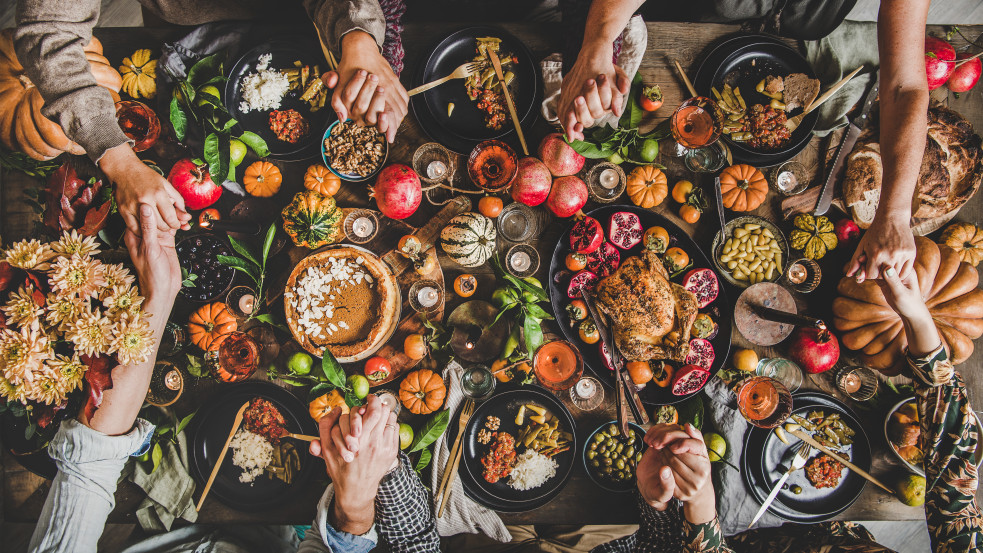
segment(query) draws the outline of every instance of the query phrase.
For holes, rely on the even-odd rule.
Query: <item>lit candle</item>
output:
[[[856,374],[851,372],[844,376],[841,382],[841,386],[844,392],[852,394],[860,390],[861,386],[861,380]]]
[[[245,294],[238,300],[238,306],[241,311],[246,314],[250,314],[253,312],[255,305],[255,297],[251,294]]]
[[[430,179],[437,179],[442,177],[446,174],[447,170],[447,165],[443,162],[439,160],[434,160],[429,163],[426,168],[427,177]]]
[[[602,171],[599,176],[599,182],[602,187],[606,189],[613,189],[619,184],[620,179],[616,170],[612,168],[607,168]]]
[[[528,270],[531,265],[531,259],[528,253],[521,251],[517,251],[510,257],[510,262],[514,270],[521,272]]]
[[[177,370],[171,370],[165,375],[164,379],[164,383],[167,388],[171,390],[179,390],[181,387],[181,376]]]
[[[418,291],[417,298],[421,306],[425,308],[429,308],[437,304],[439,300],[439,293],[435,288],[428,286],[422,288]]]
[[[355,236],[361,238],[367,238],[374,232],[375,226],[372,220],[365,216],[356,218],[352,224],[352,230]]]
[[[596,385],[592,379],[583,378],[577,382],[575,389],[578,397],[586,399],[593,397],[596,392]]]
[[[807,268],[801,263],[796,262],[789,266],[787,278],[792,284],[801,284],[807,279],[808,275]]]
[[[780,172],[777,177],[777,185],[780,190],[787,191],[795,189],[797,185],[797,178],[794,172],[789,170],[785,170]]]

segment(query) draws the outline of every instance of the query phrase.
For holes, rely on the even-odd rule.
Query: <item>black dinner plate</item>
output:
[[[472,61],[476,54],[476,37],[492,36],[503,39],[501,51],[514,54],[519,60],[511,69],[517,76],[510,87],[518,116],[526,127],[535,119],[540,93],[538,64],[527,47],[512,34],[499,27],[477,26],[458,30],[437,42],[421,60],[414,76],[413,87],[450,75],[459,65]],[[418,122],[429,136],[455,152],[466,154],[478,143],[484,140],[496,138],[511,142],[517,136],[510,117],[500,130],[487,129],[482,113],[467,95],[463,80],[455,79],[411,98],[411,107]],[[447,117],[447,105],[453,101],[455,105],[452,115]]]
[[[692,262],[692,268],[708,268],[714,271],[720,284],[718,298],[700,312],[707,312],[719,326],[718,334],[710,341],[714,347],[715,358],[709,370],[711,376],[723,366],[729,354],[731,331],[732,307],[720,276],[704,252],[685,231],[660,214],[636,206],[622,205],[609,205],[595,209],[587,214],[599,221],[606,233],[610,216],[615,212],[628,211],[638,215],[644,230],[657,225],[664,227],[670,235],[670,247],[678,246],[688,253]],[[549,276],[549,294],[556,321],[567,340],[579,348],[586,366],[607,386],[613,386],[613,374],[605,365],[601,358],[600,343],[588,345],[579,340],[576,328],[570,324],[570,320],[565,308],[570,301],[566,292],[571,274],[565,267],[565,257],[569,251],[569,229],[560,236],[551,260]],[[651,383],[638,392],[641,401],[648,405],[664,405],[678,403],[698,393],[699,389],[687,395],[678,396],[671,393],[670,387],[662,388]],[[639,244],[633,249],[621,252],[622,260],[641,253],[643,245]],[[687,270],[681,275],[670,280],[676,283],[680,283]],[[680,363],[671,363],[675,368],[679,368]]]
[[[467,424],[462,440],[462,456],[459,475],[469,496],[489,508],[519,512],[530,510],[546,504],[562,490],[572,473],[578,451],[575,422],[568,409],[552,394],[536,386],[525,386],[500,392],[478,406]],[[554,458],[558,464],[555,475],[539,487],[523,491],[513,489],[508,484],[508,478],[504,478],[495,483],[489,483],[482,478],[483,468],[479,459],[489,450],[489,445],[478,443],[477,436],[479,430],[484,428],[487,416],[497,416],[501,422],[499,431],[507,432],[518,440],[519,426],[514,423],[519,407],[523,404],[532,404],[546,408],[547,412],[558,419],[560,428],[574,436],[569,450],[558,454]],[[450,429],[448,436],[456,436],[456,429]],[[520,446],[516,446],[519,452],[525,450]]]
[[[288,93],[281,103],[280,110],[295,109],[304,117],[309,126],[308,133],[294,144],[278,139],[270,128],[269,119],[270,110],[244,112],[240,110],[242,80],[249,74],[254,72],[261,56],[268,53],[272,55],[269,67],[276,69],[293,68],[295,60],[311,67],[311,78],[321,78],[312,71],[316,64],[322,73],[327,71],[327,64],[321,55],[314,54],[319,51],[316,45],[295,41],[273,40],[259,45],[246,52],[234,65],[228,77],[224,96],[226,108],[244,130],[252,131],[262,137],[268,145],[271,157],[288,161],[306,160],[320,155],[320,143],[326,129],[337,117],[329,102],[316,112],[311,112],[309,104],[298,99],[304,90],[295,90]]]
[[[765,35],[742,35],[724,41],[713,48],[700,65],[693,83],[698,92],[712,98],[711,86],[720,90],[724,83],[740,88],[743,97],[748,105],[770,103],[770,98],[756,91],[754,86],[767,75],[784,76],[793,73],[803,73],[812,78],[816,78],[814,70],[797,50],[778,39]],[[755,149],[744,143],[732,141],[725,134],[722,139],[727,142],[735,161],[764,166],[776,165],[792,158],[807,146],[819,117],[817,111],[806,116],[785,145],[775,150]],[[802,109],[796,109],[789,116],[795,116]]]
[[[199,484],[206,482],[216,459],[227,438],[236,414],[241,405],[255,397],[261,397],[273,403],[285,417],[287,429],[292,433],[317,435],[317,428],[302,402],[285,389],[269,382],[257,381],[248,381],[241,383],[223,385],[224,388],[202,406],[189,427],[189,463],[193,475]],[[317,460],[306,453],[307,443],[285,438],[293,441],[300,455],[301,468],[290,485],[264,474],[257,477],[252,484],[238,482],[242,469],[233,466],[231,450],[227,453],[209,494],[228,506],[241,511],[256,512],[276,506],[307,486],[315,472]]]
[[[850,507],[861,494],[866,484],[866,479],[846,468],[838,485],[833,488],[816,489],[808,481],[803,470],[794,471],[787,481],[787,487],[780,492],[768,510],[786,520],[802,523],[818,522],[830,519]],[[797,448],[800,441],[792,435],[787,435],[792,445],[788,446],[779,440],[773,431],[752,426],[747,434],[741,459],[742,471],[747,488],[759,503],[763,503],[772,487],[781,477],[779,466],[789,451]],[[869,440],[860,423],[849,408],[831,396],[818,392],[805,392],[793,395],[793,413],[802,416],[813,410],[821,410],[828,414],[835,412],[856,432],[853,443],[847,450],[850,461],[865,470],[870,471],[872,460]],[[792,493],[789,488],[798,484],[802,489],[802,493],[798,495]],[[811,458],[822,453],[814,449]]]

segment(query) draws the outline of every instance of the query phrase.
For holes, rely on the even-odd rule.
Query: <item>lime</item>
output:
[[[504,287],[496,288],[492,294],[491,302],[494,306],[500,309],[511,303],[514,303],[518,298],[514,290]]]
[[[648,162],[654,162],[659,152],[659,145],[657,140],[653,139],[646,139],[640,148],[638,154],[641,161]]]
[[[709,433],[704,435],[704,439],[708,450],[708,457],[711,462],[717,462],[724,458],[727,450],[727,443],[721,435],[714,433]]]
[[[240,140],[233,138],[230,142],[230,159],[232,164],[238,166],[243,160],[247,152],[247,145]]]
[[[607,161],[611,163],[618,164],[624,163],[624,159],[623,158],[620,154],[616,152],[606,158]]]
[[[921,476],[913,474],[909,474],[899,482],[896,489],[899,500],[906,505],[911,506],[919,506],[924,504],[925,500],[925,493],[926,479]]]
[[[288,370],[293,374],[302,376],[309,374],[313,366],[313,360],[312,356],[304,352],[296,352],[288,358],[287,365]]]
[[[210,85],[206,85],[199,89],[196,94],[197,101],[195,102],[200,106],[208,103],[212,103],[218,101],[220,102],[221,95],[217,87]]]
[[[400,449],[403,450],[407,449],[411,444],[414,438],[414,431],[412,427],[405,423],[399,423],[399,437]]]
[[[364,375],[354,374],[347,377],[347,384],[358,399],[364,399],[368,395],[370,386],[368,380]]]

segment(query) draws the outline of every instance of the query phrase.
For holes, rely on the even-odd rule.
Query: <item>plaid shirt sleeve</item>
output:
[[[674,499],[664,511],[659,511],[647,504],[636,491],[636,497],[641,518],[639,532],[601,545],[593,549],[591,553],[653,553],[674,552],[699,553],[724,553],[731,552],[726,545],[717,519],[705,524],[694,525],[689,523],[682,514],[681,503]]]
[[[440,540],[436,528],[436,522],[427,490],[414,471],[407,456],[400,452],[399,457],[399,466],[382,480],[376,499],[376,528],[380,536],[389,546],[392,553],[440,553]]]

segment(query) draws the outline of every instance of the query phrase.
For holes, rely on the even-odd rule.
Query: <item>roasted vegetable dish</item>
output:
[[[487,54],[489,49],[495,52],[499,58],[506,87],[511,85],[515,76],[510,69],[518,62],[518,58],[512,54],[500,52],[501,39],[493,37],[482,37],[477,39],[476,55],[473,61],[480,65],[480,69],[465,80],[465,86],[470,99],[477,102],[477,108],[483,112],[486,125],[489,129],[500,130],[508,119],[507,104],[493,66]],[[448,117],[453,109],[448,107]]]
[[[855,432],[843,421],[838,413],[826,415],[820,410],[809,412],[806,418],[794,414],[790,417],[795,423],[786,423],[785,428],[789,431],[796,430],[800,428],[810,433],[817,442],[830,449],[841,451],[852,444]]]

